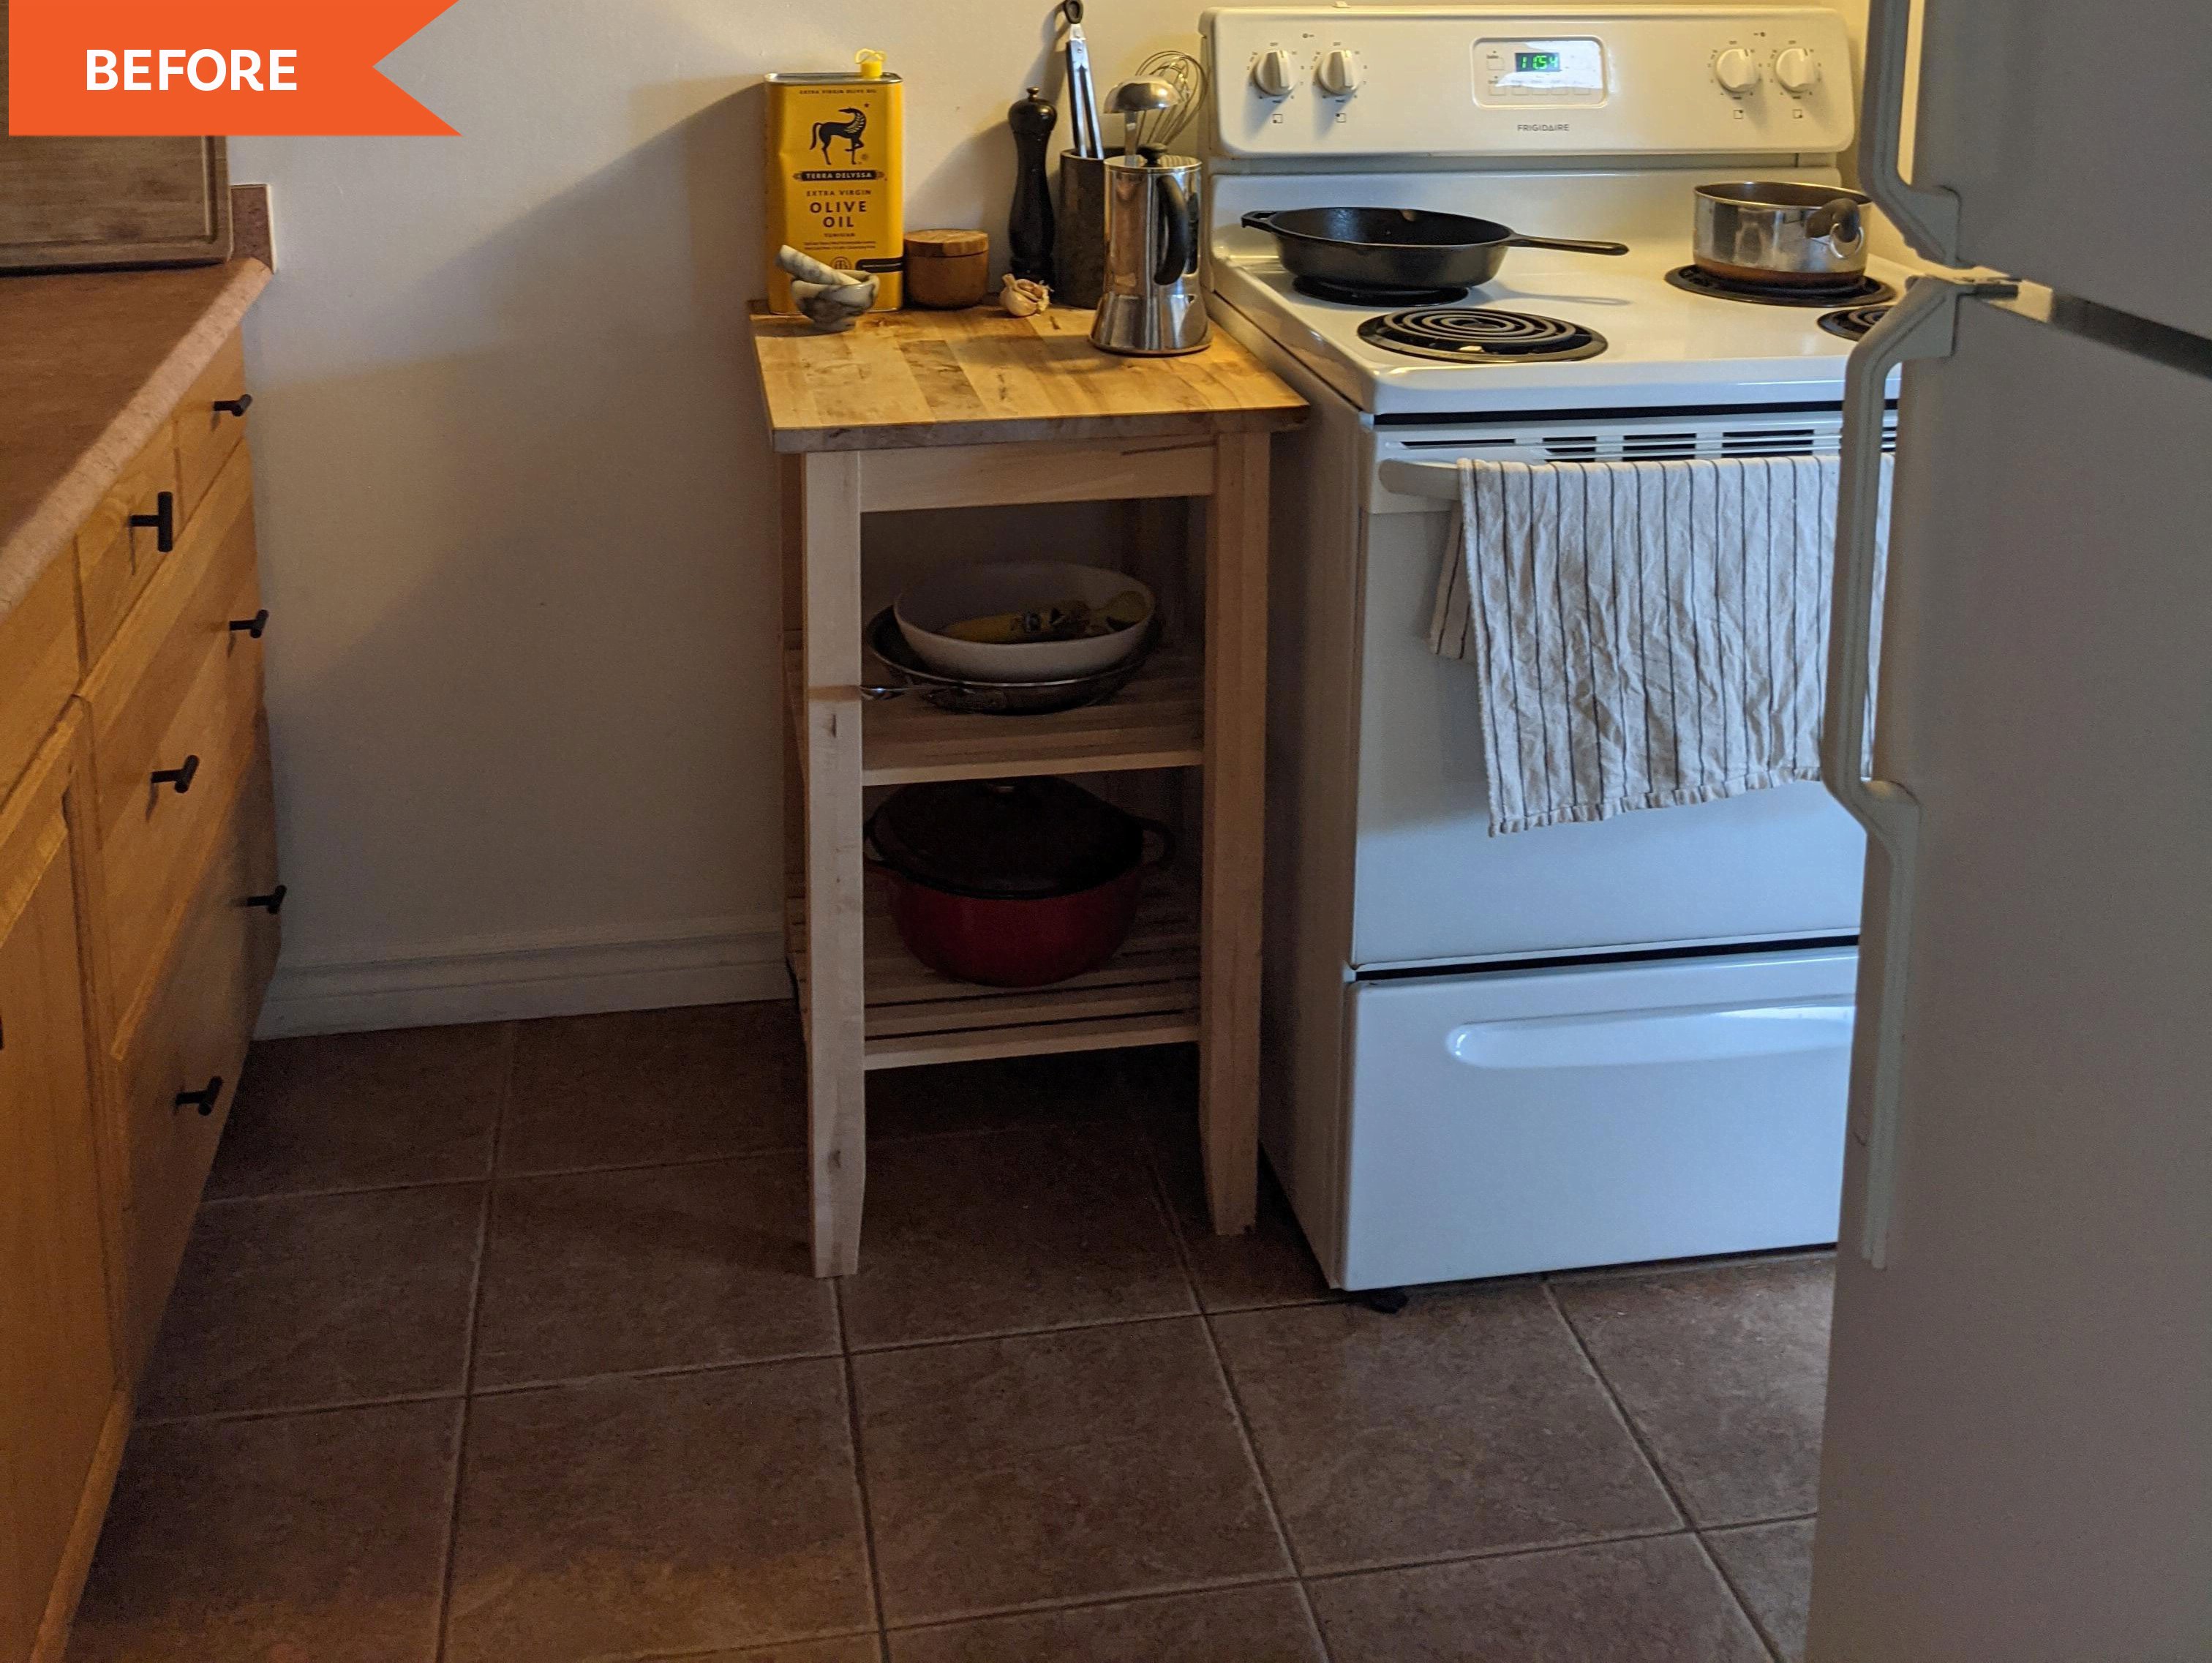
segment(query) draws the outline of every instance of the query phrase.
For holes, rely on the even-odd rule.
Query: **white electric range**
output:
[[[1546,460],[1802,454],[1835,448],[1851,312],[1892,299],[1907,274],[1876,262],[1862,288],[1799,306],[1686,289],[1695,184],[1746,176],[1831,181],[1852,132],[1848,40],[1841,18],[1822,9],[1596,7],[1558,12],[1368,5],[1214,10],[1202,24],[1215,89],[1206,211],[1213,317],[1313,402],[1309,423],[1278,442],[1272,598],[1265,1146],[1324,1267],[1337,1286],[1361,1288],[1826,1242],[1836,1236],[1864,840],[1817,784],[1492,838],[1489,834],[1477,675],[1432,655],[1425,640],[1461,456]],[[1302,292],[1246,214],[1334,204],[1433,209],[1494,220],[1528,234],[1626,242],[1626,257],[1513,248],[1496,281],[1465,298],[1355,300]],[[1480,356],[1451,362],[1398,350],[1473,339]]]

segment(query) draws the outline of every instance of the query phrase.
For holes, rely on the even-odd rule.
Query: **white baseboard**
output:
[[[658,930],[611,929],[460,939],[423,952],[362,958],[280,961],[261,1019],[258,1037],[276,1038],[779,999],[790,996],[780,927],[770,919],[713,919]]]

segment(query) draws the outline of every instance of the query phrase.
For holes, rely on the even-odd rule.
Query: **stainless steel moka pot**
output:
[[[1109,352],[1135,356],[1171,356],[1197,351],[1206,346],[1210,330],[1200,282],[1200,161],[1191,157],[1137,153],[1105,161],[1105,278],[1091,336],[1093,345]]]

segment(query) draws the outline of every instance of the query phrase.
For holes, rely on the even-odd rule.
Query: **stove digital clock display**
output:
[[[1589,107],[1605,103],[1607,89],[1606,52],[1601,40],[1586,37],[1480,39],[1474,44],[1475,101],[1479,105]]]

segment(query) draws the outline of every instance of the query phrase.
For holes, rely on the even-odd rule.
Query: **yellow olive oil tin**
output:
[[[837,269],[876,275],[881,280],[874,310],[896,309],[902,302],[904,253],[903,83],[897,76],[882,73],[880,54],[863,52],[860,73],[776,73],[768,76],[768,257],[769,306],[775,313],[795,313],[789,277],[774,265],[777,249],[786,243]]]

